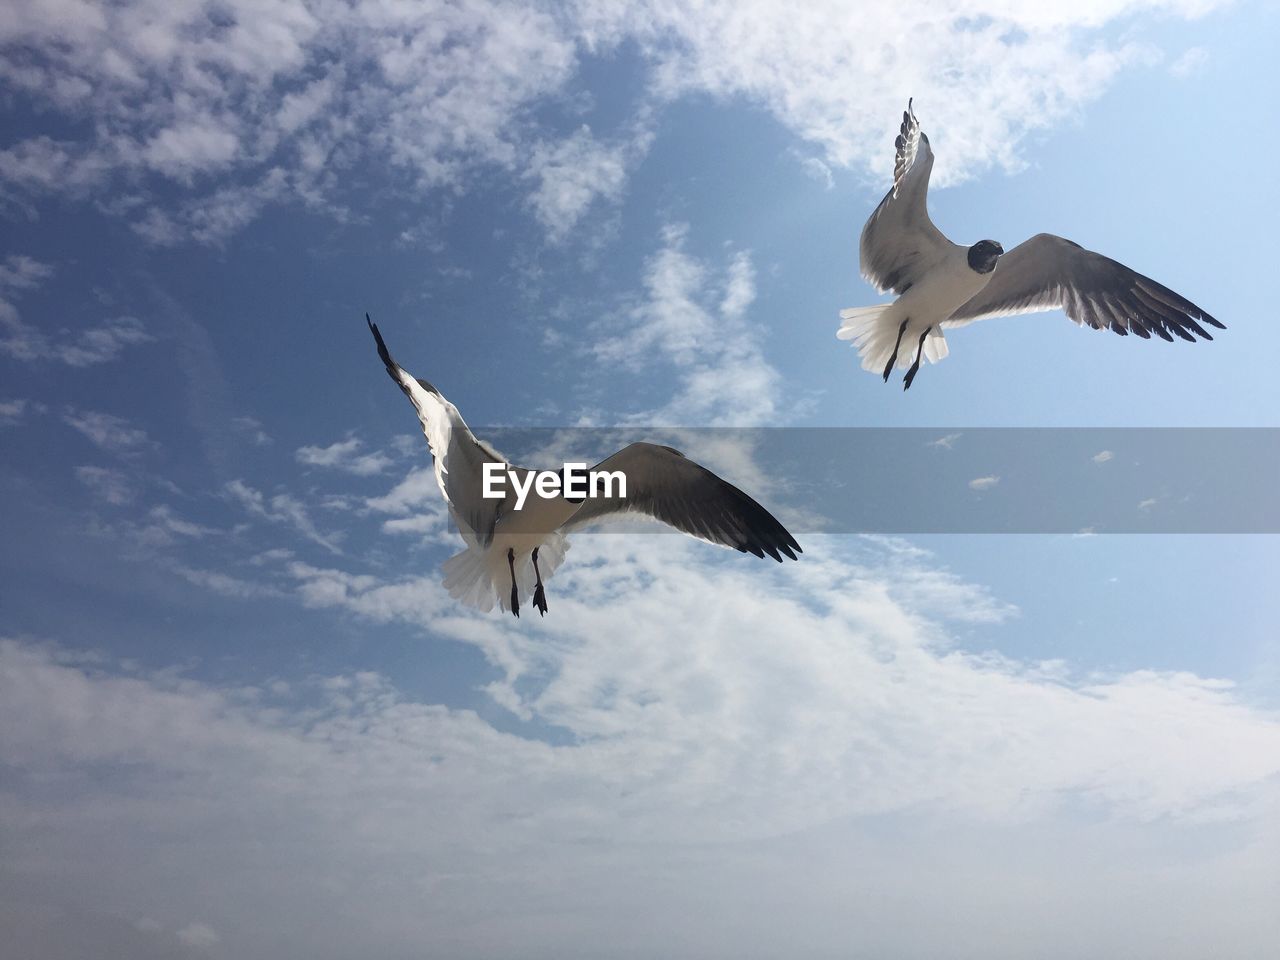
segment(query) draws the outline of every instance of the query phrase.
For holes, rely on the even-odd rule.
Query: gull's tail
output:
[[[862,368],[878,374],[883,373],[892,356],[896,345],[898,351],[895,366],[899,368],[910,367],[915,358],[920,328],[913,330],[910,323],[902,331],[902,319],[895,309],[897,302],[843,309],[840,313],[842,323],[835,336],[842,340],[851,340],[858,350]],[[924,344],[924,358],[935,364],[947,356],[949,351],[942,330],[935,326],[930,332]]]
[[[503,611],[510,611],[510,571],[504,547],[495,540],[495,546],[485,550],[472,537],[466,537],[468,545],[466,549],[450,557],[442,563],[443,584],[452,598],[483,612],[490,612],[496,603]],[[544,584],[561,564],[569,546],[564,534],[555,533],[539,546],[538,568]],[[518,555],[515,564],[516,581],[520,598],[525,601],[533,599],[535,577],[530,553],[532,544],[517,544],[516,548]]]
[[[491,577],[485,551],[477,546],[469,545],[466,549],[448,558],[442,565],[444,575],[443,584],[452,598],[486,613],[492,609],[497,598],[497,591]]]

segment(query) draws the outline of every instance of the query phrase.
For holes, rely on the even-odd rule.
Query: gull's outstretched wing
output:
[[[941,325],[954,328],[982,318],[1062,309],[1077,324],[1148,338],[1153,333],[1169,342],[1175,336],[1194,343],[1197,334],[1208,341],[1213,339],[1199,321],[1224,330],[1225,326],[1197,305],[1159,283],[1118,262],[1058,236],[1042,233],[1029,239],[1001,257],[989,283]]]
[[[613,514],[634,512],[646,514],[700,539],[763,557],[767,555],[781,562],[783,556],[795,559],[801,548],[784,526],[751,497],[673,448],[644,442],[631,444],[591,469],[598,471],[622,471],[626,477],[626,497],[588,497],[567,526],[576,527]]]
[[[487,546],[492,539],[495,525],[504,500],[483,498],[483,469],[486,462],[507,463],[503,457],[472,434],[455,406],[426,381],[415,379],[391,357],[378,328],[366,315],[366,319],[377,344],[378,352],[389,374],[414,405],[433,456],[436,478],[456,523],[473,534],[482,546]]]
[[[941,233],[929,218],[926,201],[933,156],[927,137],[922,134],[909,102],[895,145],[894,184],[863,227],[860,244],[860,266],[863,276],[882,293],[891,290],[899,296],[916,282],[928,269],[956,246]]]

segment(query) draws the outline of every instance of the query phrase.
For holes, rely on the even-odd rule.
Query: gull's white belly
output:
[[[571,503],[560,496],[541,498],[531,491],[521,510],[509,509],[499,519],[494,529],[493,549],[499,549],[504,556],[508,547],[514,547],[517,553],[528,552],[545,540],[576,513],[581,504]]]
[[[993,274],[979,274],[968,266],[967,250],[962,248],[956,255],[950,255],[903,294],[895,304],[895,314],[909,320],[909,330],[921,330],[930,326],[937,326],[984,287]]]

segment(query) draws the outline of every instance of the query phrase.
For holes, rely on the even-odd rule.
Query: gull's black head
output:
[[[980,274],[987,274],[993,271],[999,258],[1004,252],[1003,247],[998,242],[990,240],[982,240],[970,247],[968,251],[968,265],[976,272]]]

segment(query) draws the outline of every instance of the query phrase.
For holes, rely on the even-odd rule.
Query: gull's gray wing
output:
[[[1000,258],[988,284],[944,321],[942,327],[955,327],[983,318],[1061,309],[1078,324],[1126,335],[1131,332],[1147,340],[1152,333],[1170,342],[1175,336],[1194,343],[1197,334],[1208,341],[1213,339],[1198,320],[1224,330],[1225,326],[1197,305],[1159,283],[1118,262],[1058,236],[1044,233],[1032,237]]]
[[[695,537],[763,557],[767,555],[781,562],[783,556],[795,559],[801,548],[784,526],[750,496],[671,447],[637,441],[593,467],[595,471],[622,471],[626,478],[626,497],[588,497],[566,526],[575,527],[615,514],[630,512],[644,513]]]
[[[390,376],[413,403],[434,459],[436,478],[456,523],[475,535],[481,545],[486,546],[491,542],[496,521],[506,501],[482,497],[484,464],[490,462],[506,465],[505,459],[491,447],[476,438],[464,422],[457,408],[426,381],[415,379],[392,359],[378,328],[366,315],[367,322],[377,344],[378,352]]]
[[[930,267],[956,246],[941,233],[929,218],[926,201],[933,156],[927,137],[922,134],[909,102],[895,145],[894,184],[863,227],[860,243],[860,266],[863,276],[882,293],[891,290],[899,296],[916,282]]]

